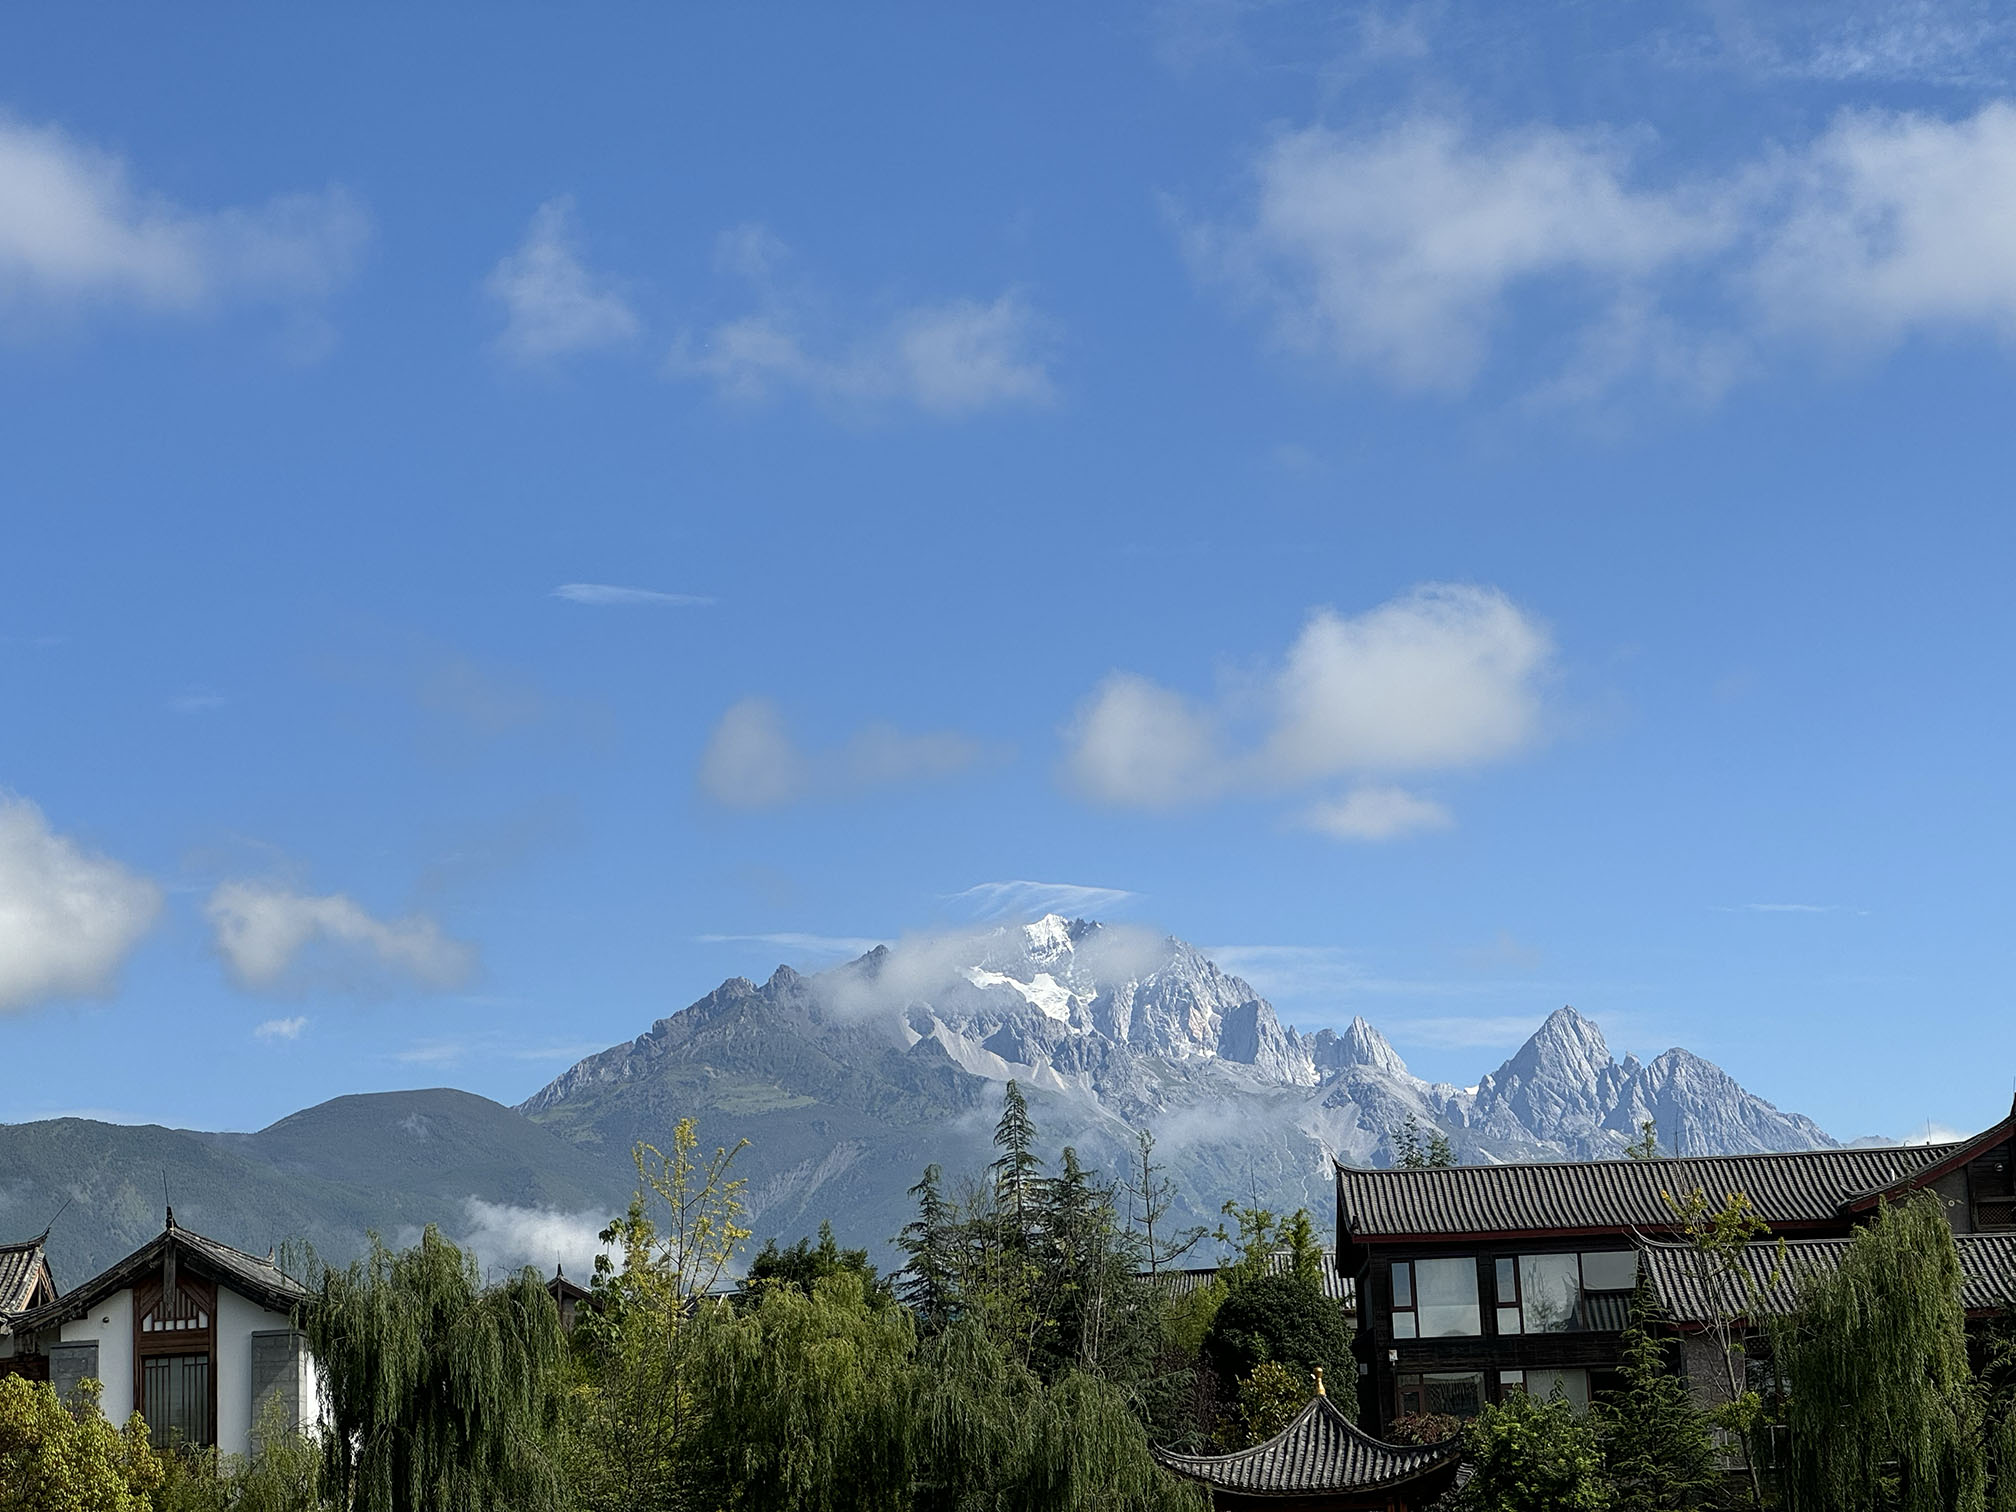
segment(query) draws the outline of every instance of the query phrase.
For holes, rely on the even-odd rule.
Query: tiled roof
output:
[[[268,1309],[285,1312],[309,1298],[306,1288],[278,1268],[271,1259],[257,1257],[171,1224],[160,1235],[99,1275],[37,1309],[17,1315],[10,1321],[17,1332],[29,1332],[53,1326],[86,1313],[106,1296],[131,1285],[160,1266],[163,1250],[172,1241],[180,1253],[219,1281]]]
[[[45,1235],[34,1239],[0,1245],[0,1318],[24,1310],[33,1299],[43,1269]]]
[[[1176,1473],[1225,1491],[1256,1496],[1285,1496],[1394,1486],[1453,1465],[1462,1451],[1456,1441],[1421,1447],[1389,1445],[1362,1433],[1326,1396],[1318,1396],[1279,1434],[1257,1446],[1231,1454],[1212,1456],[1180,1455],[1157,1449],[1157,1461]]]
[[[1932,1167],[1958,1148],[1952,1144],[1729,1156],[1463,1166],[1423,1169],[1370,1169],[1337,1166],[1340,1215],[1355,1239],[1389,1239],[1553,1230],[1662,1231],[1672,1220],[1661,1192],[1680,1194],[1699,1189],[1716,1199],[1736,1191],[1746,1194],[1758,1215],[1773,1226],[1836,1220],[1847,1203],[1868,1191],[1889,1189]]]
[[[1196,1267],[1184,1269],[1160,1269],[1151,1276],[1146,1272],[1140,1273],[1170,1296],[1182,1297],[1208,1287],[1220,1273],[1218,1267]],[[1321,1252],[1320,1286],[1325,1296],[1348,1307],[1355,1303],[1355,1282],[1338,1270],[1335,1248],[1326,1246]],[[1284,1249],[1273,1252],[1268,1260],[1268,1273],[1274,1275],[1288,1274],[1292,1266],[1292,1252]]]
[[[1849,1249],[1849,1238],[1786,1242],[1782,1247],[1767,1243],[1752,1244],[1743,1252],[1741,1273],[1722,1278],[1703,1274],[1696,1252],[1683,1244],[1643,1243],[1643,1274],[1662,1310],[1674,1323],[1701,1323],[1721,1314],[1716,1299],[1724,1299],[1728,1316],[1782,1314],[1791,1311],[1802,1288],[1814,1277],[1834,1273]],[[1955,1235],[1963,1277],[1962,1304],[1968,1311],[1992,1311],[2016,1304],[2016,1233]]]

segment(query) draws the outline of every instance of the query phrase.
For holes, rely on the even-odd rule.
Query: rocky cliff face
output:
[[[698,1115],[708,1140],[751,1139],[745,1159],[758,1232],[790,1235],[830,1216],[845,1238],[882,1244],[908,1217],[903,1195],[927,1162],[955,1175],[984,1168],[1002,1084],[1013,1077],[1027,1089],[1052,1151],[1072,1143],[1086,1162],[1117,1173],[1136,1129],[1150,1126],[1185,1190],[1190,1221],[1210,1219],[1225,1196],[1327,1210],[1331,1160],[1382,1165],[1405,1118],[1446,1133],[1464,1161],[1616,1157],[1651,1119],[1665,1145],[1694,1153],[1810,1148],[1834,1143],[1809,1120],[1781,1112],[1688,1051],[1672,1050],[1647,1064],[1613,1058],[1597,1026],[1569,1008],[1555,1011],[1525,1045],[1473,1089],[1421,1081],[1369,1022],[1305,1035],[1284,1024],[1260,994],[1179,940],[1052,915],[1029,924],[884,949],[810,978],[782,969],[761,987],[737,978],[635,1040],[584,1060],[526,1102],[521,1110],[564,1136],[614,1154],[639,1137],[661,1141],[676,1116]]]

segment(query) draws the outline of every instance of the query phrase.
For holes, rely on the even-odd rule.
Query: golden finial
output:
[[[1315,1394],[1319,1397],[1326,1396],[1322,1368],[1319,1366],[1314,1369],[1314,1376]]]

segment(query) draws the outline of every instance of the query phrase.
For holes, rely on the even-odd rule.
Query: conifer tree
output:
[[[1001,1153],[992,1166],[1004,1216],[1012,1223],[1012,1243],[1026,1248],[1043,1161],[1034,1152],[1036,1132],[1024,1095],[1015,1079],[1006,1082],[1003,1111],[992,1140]]]
[[[1684,1377],[1669,1368],[1663,1347],[1648,1327],[1649,1296],[1641,1287],[1623,1343],[1623,1391],[1593,1405],[1592,1414],[1602,1436],[1604,1459],[1619,1507],[1635,1512],[1674,1512],[1712,1506],[1723,1482],[1713,1425],[1695,1401]]]
[[[1435,1128],[1431,1134],[1425,1156],[1425,1165],[1430,1168],[1448,1168],[1458,1164],[1451,1140],[1441,1128]]]
[[[1427,1168],[1428,1160],[1417,1116],[1409,1113],[1399,1128],[1389,1136],[1393,1151],[1393,1168],[1412,1170]]]
[[[1126,1185],[1132,1199],[1140,1204],[1139,1215],[1142,1228],[1142,1258],[1151,1277],[1188,1252],[1209,1233],[1202,1224],[1171,1233],[1164,1222],[1175,1202],[1176,1184],[1154,1160],[1155,1135],[1145,1127],[1137,1132],[1136,1152]],[[1129,1221],[1134,1222],[1134,1210],[1130,1202]]]
[[[928,1331],[942,1328],[953,1316],[957,1292],[958,1263],[954,1251],[956,1214],[942,1192],[942,1169],[936,1163],[927,1166],[922,1179],[907,1193],[918,1206],[918,1217],[906,1226],[896,1242],[910,1258],[897,1280],[897,1294]]]

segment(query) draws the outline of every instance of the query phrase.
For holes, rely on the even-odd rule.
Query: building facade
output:
[[[116,1424],[139,1410],[156,1445],[214,1446],[224,1454],[249,1454],[262,1428],[305,1432],[319,1420],[316,1379],[305,1339],[294,1320],[308,1293],[274,1264],[178,1227],[170,1210],[162,1234],[102,1273],[68,1292],[55,1293],[53,1278],[32,1305],[0,1315],[0,1372],[47,1380],[65,1397],[86,1378],[101,1382],[100,1409]]]
[[[2016,1235],[2016,1108],[2010,1118],[1971,1139],[1940,1145],[1827,1150],[1765,1155],[1377,1170],[1337,1166],[1337,1265],[1356,1283],[1362,1421],[1386,1430],[1397,1417],[1428,1413],[1467,1417],[1513,1390],[1560,1391],[1579,1405],[1613,1385],[1646,1242],[1672,1237],[1674,1218],[1665,1195],[1702,1191],[1713,1203],[1740,1192],[1774,1235],[1798,1241],[1842,1241],[1882,1202],[1927,1189],[1937,1195],[1957,1235]],[[1963,1250],[1992,1263],[2004,1246],[1963,1244]]]

